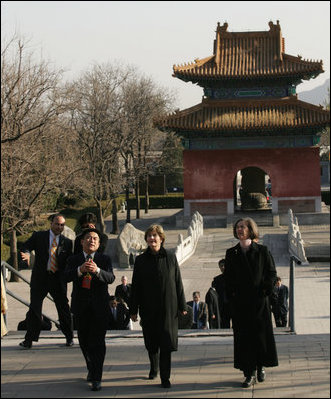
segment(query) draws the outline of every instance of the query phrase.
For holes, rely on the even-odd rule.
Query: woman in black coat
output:
[[[130,303],[130,313],[132,321],[137,321],[137,315],[139,310],[145,345],[148,352],[150,361],[150,368],[149,379],[154,379],[157,375],[159,366],[162,387],[170,388],[171,352],[177,350],[178,344],[178,310],[185,316],[186,312],[186,303],[180,271],[176,256],[163,248],[165,237],[162,225],[151,225],[145,233],[145,239],[148,245],[147,250],[136,258],[133,272]]]
[[[233,228],[234,237],[240,240],[237,245],[227,250],[226,254],[224,275],[225,277],[226,291],[232,307],[234,340],[234,367],[243,371],[246,378],[242,385],[245,389],[255,383],[256,375],[259,382],[263,382],[266,374],[264,367],[271,367],[279,365],[273,331],[270,307],[268,298],[272,291],[277,274],[272,256],[266,246],[257,244],[258,236],[257,224],[250,218],[244,218],[237,221]]]

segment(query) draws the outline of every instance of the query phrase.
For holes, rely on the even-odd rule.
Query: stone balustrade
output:
[[[187,238],[184,239],[182,234],[178,234],[178,243],[175,252],[179,265],[185,262],[188,258],[194,254],[198,241],[201,235],[203,235],[203,217],[198,213],[200,212],[195,212],[192,217],[191,222],[187,230]]]
[[[300,260],[302,265],[308,265],[309,263],[305,254],[304,243],[302,239],[301,234],[299,228],[297,217],[293,215],[292,209],[288,209],[288,246],[290,255],[294,255],[298,259]]]

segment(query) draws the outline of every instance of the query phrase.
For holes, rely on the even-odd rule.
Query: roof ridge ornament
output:
[[[228,23],[227,22],[223,22],[225,23],[221,26],[220,27],[220,22],[217,22],[217,26],[216,33],[219,32],[226,32],[228,27]]]
[[[218,68],[220,64],[221,42],[221,34],[226,32],[228,27],[228,23],[226,22],[224,22],[223,26],[220,26],[220,22],[218,22],[217,25],[216,34],[216,38],[214,42],[214,48],[215,62]]]
[[[276,25],[272,22],[274,21],[269,21],[270,32],[271,31],[272,31],[276,32],[281,30],[280,23],[279,25],[279,20],[276,21],[277,24]]]

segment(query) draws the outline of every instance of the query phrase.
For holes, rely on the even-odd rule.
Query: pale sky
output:
[[[77,77],[94,63],[100,63],[121,61],[123,64],[136,66],[139,71],[151,77],[158,85],[177,91],[176,107],[183,109],[200,103],[204,89],[191,83],[186,83],[172,76],[173,65],[191,62],[196,58],[203,58],[213,54],[213,44],[217,22],[228,22],[228,31],[269,31],[268,22],[279,20],[285,42],[285,53],[296,56],[300,55],[305,59],[322,60],[325,72],[315,79],[303,82],[297,89],[299,93],[321,85],[330,77],[330,1],[322,1],[162,1],[1,1],[1,25],[2,41],[10,38],[15,32],[30,40],[30,44],[47,60],[54,63],[56,67],[66,69],[65,78]]]

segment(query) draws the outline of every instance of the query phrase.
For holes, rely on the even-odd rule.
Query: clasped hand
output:
[[[93,262],[93,260],[89,260],[89,261],[84,262],[80,268],[81,273],[97,273],[97,267],[96,263]]]

